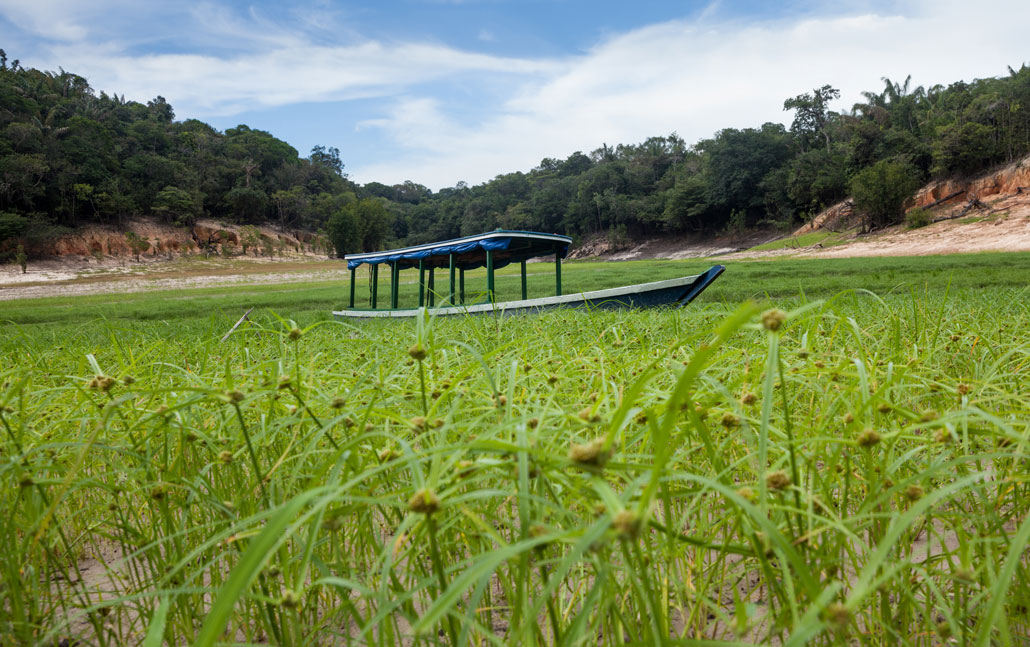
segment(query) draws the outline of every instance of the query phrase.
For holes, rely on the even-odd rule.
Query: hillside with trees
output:
[[[829,110],[841,93],[830,84],[784,100],[784,110],[794,113],[790,127],[772,122],[752,128],[722,130],[691,145],[674,133],[631,144],[603,145],[588,153],[574,152],[564,159],[543,159],[535,169],[504,174],[475,187],[463,183],[435,192],[412,181],[392,186],[374,182],[359,187],[347,178],[339,150],[317,145],[306,158],[272,134],[242,125],[221,132],[198,120],[176,121],[173,108],[160,96],[144,104],[94,90],[83,77],[66,71],[46,72],[24,67],[0,51],[0,252],[12,257],[17,245],[39,254],[48,241],[84,224],[97,223],[120,227],[129,219],[147,216],[174,226],[188,226],[203,216],[241,225],[267,224],[286,230],[326,232],[340,253],[451,238],[499,228],[538,230],[582,236],[601,234],[623,241],[666,233],[712,235],[761,227],[790,228],[849,195],[872,229],[899,220],[904,200],[927,179],[972,175],[1030,154],[1030,67],[1009,68],[1007,76],[926,88],[884,78],[884,88],[863,93],[864,100],[845,113]]]

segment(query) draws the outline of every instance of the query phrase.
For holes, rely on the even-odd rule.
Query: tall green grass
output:
[[[133,322],[131,312],[156,298],[148,294],[109,309],[102,320],[69,302],[77,320],[46,304],[20,304],[24,317],[52,323],[6,325],[0,386],[1,482],[0,643],[21,645],[84,644],[474,644],[579,645],[754,643],[890,645],[1022,644],[1028,641],[1027,510],[1029,307],[1021,257],[998,257],[1009,269],[979,278],[996,282],[982,290],[966,275],[942,275],[926,260],[885,290],[829,293],[817,284],[848,280],[803,264],[739,264],[687,311],[561,312],[522,317],[335,323],[312,308],[287,321],[265,311],[220,344],[236,312]],[[789,294],[758,305],[735,297]]]

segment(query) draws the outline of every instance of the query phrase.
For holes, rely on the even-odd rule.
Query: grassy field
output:
[[[796,236],[789,236],[753,247],[748,251],[763,251],[794,248],[802,248],[811,246],[820,243],[824,246],[830,246],[840,243],[844,238],[844,234],[827,231],[818,231]]]
[[[744,643],[882,645],[1010,645],[1030,642],[1028,442],[1030,438],[1030,254],[737,263],[686,311],[558,312],[519,317],[337,323],[327,313],[343,305],[346,285],[310,284],[29,300],[0,303],[0,493],[0,645],[219,644],[338,645],[695,645]],[[638,262],[565,266],[567,292],[697,273],[702,262]],[[533,295],[553,290],[549,265],[530,265]],[[516,267],[497,280],[501,298],[518,295]],[[218,340],[249,306],[253,318],[225,342]],[[482,273],[469,277],[469,291],[484,290]]]

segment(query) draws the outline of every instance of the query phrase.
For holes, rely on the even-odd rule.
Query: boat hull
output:
[[[391,310],[371,310],[349,309],[332,312],[335,318],[342,319],[392,318],[413,318],[425,309],[435,316],[486,314],[504,315],[537,312],[559,308],[583,308],[610,309],[670,306],[682,306],[688,304],[723,272],[723,266],[715,266],[703,274],[583,293],[494,303]]]

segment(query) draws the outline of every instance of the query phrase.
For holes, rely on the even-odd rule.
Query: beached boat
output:
[[[614,308],[629,307],[684,306],[694,299],[724,271],[724,266],[716,265],[701,274],[647,283],[572,294],[562,294],[561,260],[568,254],[571,237],[534,232],[497,230],[493,232],[435,243],[378,252],[345,255],[350,273],[349,308],[332,312],[338,318],[412,317],[428,307],[435,316],[484,313],[511,314],[563,307]],[[529,299],[527,295],[527,260],[554,255],[555,295]],[[521,300],[497,301],[494,271],[512,263],[519,263],[521,270]],[[398,302],[401,270],[417,268],[419,277],[418,308],[400,308]],[[482,302],[466,303],[465,271],[482,267],[487,269],[487,289]],[[370,267],[369,308],[356,307],[356,272],[363,263]],[[390,289],[385,309],[380,307],[379,272],[381,265],[390,268]],[[436,284],[436,270],[446,271],[442,288]]]

